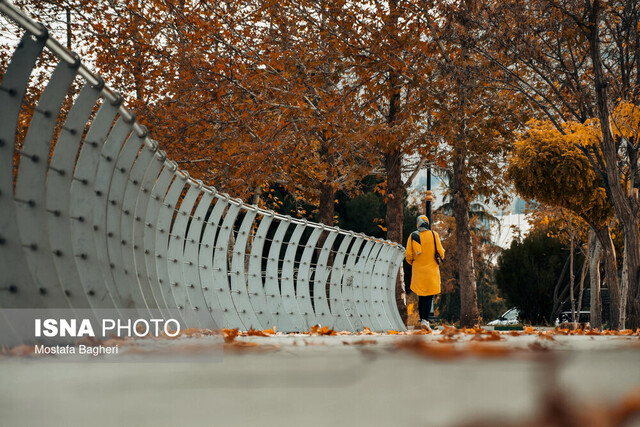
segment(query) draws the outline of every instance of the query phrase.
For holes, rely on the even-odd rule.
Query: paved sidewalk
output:
[[[587,409],[593,406],[613,407],[640,386],[640,336],[548,336],[544,333],[515,336],[508,334],[448,335],[440,331],[430,335],[369,335],[313,336],[306,335],[240,336],[226,345],[222,361],[199,363],[53,363],[21,357],[0,358],[0,425],[133,425],[308,426],[452,426],[489,420],[508,422],[530,419],[541,412],[543,399],[558,392]],[[213,342],[214,337],[185,338],[184,345]],[[142,343],[153,348],[156,343]]]

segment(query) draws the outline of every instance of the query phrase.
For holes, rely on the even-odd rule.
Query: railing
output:
[[[0,308],[68,308],[161,310],[177,309],[188,327],[214,327],[212,310],[224,312],[224,328],[256,329],[276,327],[278,331],[304,331],[317,324],[340,330],[357,331],[366,327],[380,331],[405,329],[395,304],[395,282],[404,252],[401,245],[282,215],[243,203],[192,178],[165,155],[123,104],[122,97],[105,84],[102,78],[81,64],[80,58],[49,36],[45,26],[30,19],[6,1],[0,0],[0,11],[25,32],[1,81],[0,103]],[[23,141],[17,146],[21,110],[31,75],[45,49],[59,60],[40,96]],[[60,113],[67,101],[74,100],[63,120]],[[72,93],[73,82],[82,81],[80,93]]]

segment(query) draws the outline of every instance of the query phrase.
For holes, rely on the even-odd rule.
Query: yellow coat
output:
[[[439,267],[435,259],[435,252],[434,241],[432,233],[435,234],[436,244],[440,255],[444,259],[445,250],[443,248],[438,234],[429,230],[420,231],[420,238],[421,244],[415,243],[410,235],[406,247],[406,260],[412,267],[412,276],[410,288],[415,293],[420,296],[435,295],[441,293],[441,279]]]

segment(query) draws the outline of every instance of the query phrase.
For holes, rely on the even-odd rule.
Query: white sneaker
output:
[[[421,328],[424,329],[431,331],[430,325],[428,320],[421,320],[420,323]]]

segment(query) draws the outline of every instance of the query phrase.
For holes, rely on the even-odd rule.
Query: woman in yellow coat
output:
[[[430,230],[430,225],[427,216],[423,215],[417,218],[417,231],[412,233],[409,238],[406,247],[406,260],[412,267],[412,275],[410,289],[419,296],[418,301],[421,328],[430,329],[428,319],[431,308],[433,297],[441,292],[441,280],[439,266],[436,260],[436,249],[441,259],[444,259],[445,250],[443,248],[438,234]]]

